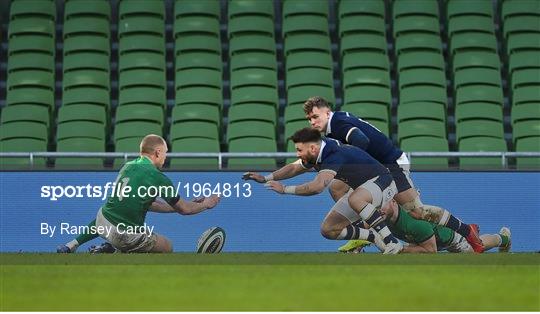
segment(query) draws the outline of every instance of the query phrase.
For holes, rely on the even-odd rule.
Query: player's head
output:
[[[303,107],[306,117],[309,121],[311,126],[321,132],[325,132],[327,128],[328,121],[332,110],[329,104],[324,98],[319,96],[309,98],[304,104]]]
[[[140,154],[148,157],[153,163],[156,167],[160,169],[162,168],[166,158],[166,154],[168,150],[166,142],[161,136],[153,134],[149,134],[143,138],[140,144]]]
[[[294,133],[289,139],[292,140],[295,145],[297,156],[299,158],[305,163],[311,164],[315,164],[319,153],[322,139],[319,131],[315,129],[307,127],[299,130]]]
[[[398,209],[398,205],[396,201],[393,199],[392,199],[386,203],[381,207],[381,211],[385,217],[392,217]]]

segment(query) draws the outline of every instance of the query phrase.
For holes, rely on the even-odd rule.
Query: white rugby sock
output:
[[[71,241],[66,244],[66,245],[70,250],[71,252],[75,252],[79,246],[79,244],[77,240],[75,239]]]

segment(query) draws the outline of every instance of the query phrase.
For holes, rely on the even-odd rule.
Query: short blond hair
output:
[[[161,136],[153,134],[149,134],[143,138],[140,144],[140,153],[150,154],[154,153],[157,147],[161,145],[166,145],[165,141]]]

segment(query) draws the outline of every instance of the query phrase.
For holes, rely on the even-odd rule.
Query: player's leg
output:
[[[390,176],[383,175],[370,180],[358,187],[349,195],[348,202],[350,206],[362,219],[369,227],[374,229],[382,238],[386,246],[385,253],[390,253],[394,254],[399,252],[402,248],[401,243],[392,235],[385,222],[383,217],[377,209],[390,200],[395,194],[396,190],[395,185]]]
[[[486,251],[492,248],[498,247],[500,252],[509,252],[511,245],[511,235],[510,230],[506,227],[502,227],[498,234],[484,234],[480,236],[483,243]]]
[[[95,225],[96,221],[95,219],[88,224],[86,230],[80,234],[74,239],[64,245],[60,245],[57,249],[57,253],[74,253],[80,245],[81,245],[98,237],[99,235],[92,231],[95,231]]]
[[[173,251],[173,247],[171,241],[167,238],[163,236],[156,234],[155,233],[156,239],[154,246],[150,249],[149,253],[170,253]]]
[[[332,180],[328,188],[330,194],[334,201],[337,202],[346,194],[351,190],[352,191],[349,185],[342,181],[337,179],[333,179],[335,180]]]

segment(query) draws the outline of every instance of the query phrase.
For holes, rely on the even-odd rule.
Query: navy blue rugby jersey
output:
[[[366,182],[368,180],[380,175],[389,174],[389,170],[360,148],[351,145],[343,144],[333,139],[323,138],[320,152],[315,165],[311,165],[301,164],[306,168],[314,168],[318,171],[331,171],[336,173],[336,179],[342,180],[354,189]],[[390,181],[393,179],[388,175]]]
[[[364,150],[370,155],[382,164],[391,164],[396,162],[396,161],[403,153],[399,148],[395,147],[389,138],[368,122],[357,117],[350,113],[341,111],[337,111],[332,113],[327,127],[326,136],[340,141],[347,144],[350,144],[347,139],[350,134],[355,128],[364,133],[369,140],[369,144]]]

